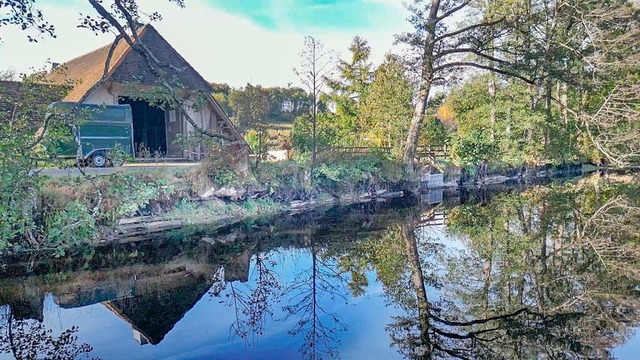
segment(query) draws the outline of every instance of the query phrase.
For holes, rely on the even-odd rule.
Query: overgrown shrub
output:
[[[120,199],[118,204],[110,215],[114,219],[135,215],[145,208],[149,206],[152,200],[164,198],[168,197],[175,192],[175,187],[165,179],[158,179],[151,181],[145,181],[130,175],[124,175],[112,178],[111,185],[106,191],[106,195],[114,199]]]
[[[259,188],[267,190],[272,199],[284,201],[297,200],[306,200],[314,194],[313,188],[311,186],[309,176],[309,168],[303,163],[292,161],[268,163],[260,164],[256,173]]]
[[[388,158],[381,154],[369,154],[371,155],[357,157],[349,159],[329,159],[318,165],[313,174],[315,185],[320,189],[335,195],[343,192],[358,191],[372,191],[383,188],[387,188],[393,184],[398,184],[405,180],[403,165]]]
[[[245,185],[252,182],[252,177],[249,171],[247,160],[242,155],[230,150],[229,148],[218,145],[211,145],[210,151],[209,155],[190,171],[186,180],[192,184],[196,192],[202,192],[207,190],[213,186],[218,187],[234,185]]]
[[[93,239],[97,233],[97,229],[95,219],[89,210],[86,205],[76,200],[68,204],[63,210],[52,212],[46,216],[44,231],[44,239],[42,245],[45,249],[53,251],[55,257],[63,256],[67,248],[73,245],[85,243]]]
[[[0,113],[0,251],[10,248],[31,247],[38,246],[42,240],[41,235],[42,220],[40,215],[35,209],[38,190],[40,186],[40,178],[31,175],[40,160],[47,160],[48,153],[42,149],[51,148],[57,143],[68,138],[69,132],[65,122],[58,117],[46,117],[47,107],[52,100],[64,97],[65,87],[46,85],[44,80],[37,74],[30,79],[26,79],[12,92],[10,87],[0,89],[0,103],[7,105]],[[14,94],[18,94],[19,99],[14,98]]]

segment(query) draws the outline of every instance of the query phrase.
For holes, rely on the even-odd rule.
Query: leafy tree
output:
[[[47,85],[42,77],[35,76],[15,84],[16,90],[20,95],[19,99],[14,98],[11,89],[0,89],[0,101],[2,105],[0,113],[0,192],[0,249],[27,247],[36,248],[47,247],[41,232],[47,228],[47,219],[43,219],[34,202],[40,183],[40,178],[32,174],[39,160],[47,161],[50,153],[54,152],[60,141],[69,140],[71,135],[68,126],[75,123],[64,113],[48,115],[48,105],[53,101],[63,98],[68,90],[63,86]],[[56,218],[56,214],[52,214],[51,218]]]
[[[638,26],[640,15],[637,5],[630,1],[577,1],[565,0],[547,1],[530,0],[511,4],[493,3],[488,9],[503,13],[506,5],[515,14],[521,14],[511,21],[500,24],[499,48],[503,50],[495,56],[504,56],[516,71],[525,77],[532,93],[531,108],[544,114],[544,136],[540,143],[547,152],[559,151],[563,144],[571,143],[575,147],[582,143],[586,154],[596,152],[618,166],[628,166],[637,159],[636,141],[630,139],[638,137],[638,129],[630,119],[638,116],[637,111],[638,96],[636,75],[638,68]],[[577,140],[571,129],[579,129],[582,136]]]
[[[229,103],[229,97],[231,93],[232,89],[228,84],[222,83],[223,84],[215,83],[211,83],[213,90],[213,96],[216,101],[222,108],[229,117],[233,117],[234,113]]]
[[[348,135],[335,125],[338,120],[338,115],[330,112],[322,112],[317,115],[315,138],[313,135],[313,121],[310,115],[303,115],[296,118],[293,124],[292,135],[292,144],[295,149],[302,154],[313,154],[314,144],[319,149],[328,148],[336,145]]]
[[[418,87],[416,103],[412,119],[407,136],[404,158],[408,172],[413,171],[414,158],[432,86],[441,82],[453,71],[462,67],[473,67],[495,71],[501,73],[508,73],[514,76],[523,77],[502,68],[508,61],[494,57],[495,53],[490,41],[483,37],[481,30],[491,28],[506,21],[506,16],[497,12],[490,16],[482,12],[482,16],[474,16],[472,8],[476,2],[469,0],[459,2],[447,0],[435,0],[431,1],[421,0],[407,7],[411,13],[409,20],[414,27],[414,32],[407,32],[397,37],[397,41],[409,45],[413,51],[407,60],[414,69],[418,78]],[[452,18],[460,14],[465,14],[468,20],[463,23],[452,25]],[[469,61],[462,56],[475,56]],[[481,60],[490,61],[492,65],[484,64]]]
[[[438,117],[426,115],[426,117],[420,140],[424,143],[429,144],[443,144],[450,145],[451,141],[451,132],[447,129],[442,121]]]
[[[268,117],[270,123],[274,125],[283,124],[291,124],[298,117],[302,115],[309,114],[311,110],[311,100],[309,94],[306,93],[304,89],[296,87],[273,87],[265,89],[269,94],[270,104],[271,102],[270,110]]]
[[[310,113],[311,101],[308,94],[302,88],[294,87],[261,87],[268,94],[269,102],[269,110],[267,116],[269,123],[275,126],[282,124],[289,124],[293,123],[294,119],[301,115]],[[235,115],[236,110],[230,103],[230,97],[241,97],[242,95],[236,93],[241,93],[248,90],[242,88],[238,89],[230,87],[228,84],[211,83],[214,90],[213,95],[216,100],[231,118]]]
[[[248,83],[242,91],[234,91],[229,96],[229,106],[234,109],[234,119],[236,124],[241,132],[246,133],[249,129],[253,130],[255,140],[253,150],[257,155],[257,162],[266,159],[268,148],[269,126],[268,115],[270,111],[270,104],[268,92],[260,86],[254,86]]]
[[[486,90],[486,83],[493,77],[489,76],[480,76],[472,79],[457,89],[447,98],[446,102],[453,112],[453,119],[456,125],[456,137],[452,155],[460,164],[473,165],[483,160],[496,163],[515,165],[519,165],[524,163],[538,165],[549,161],[564,162],[571,159],[576,152],[576,134],[566,127],[558,115],[546,120],[544,110],[531,109],[531,101],[535,93],[518,83],[503,83],[497,86],[493,97]],[[555,135],[557,146],[545,145],[547,129],[554,127],[558,128]]]
[[[391,55],[387,55],[384,62],[376,69],[373,80],[362,100],[359,115],[359,125],[368,141],[375,146],[382,146],[391,147],[399,153],[403,148],[405,135],[408,129],[412,111],[413,88],[405,72],[404,66],[398,57]]]

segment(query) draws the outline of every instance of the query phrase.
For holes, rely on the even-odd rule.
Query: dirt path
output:
[[[118,167],[96,168],[83,168],[84,172],[89,175],[106,175],[119,172],[132,173],[138,173],[165,169],[173,171],[185,170],[197,164],[193,162],[186,163],[184,162],[177,162],[173,163],[169,162],[165,162],[161,163],[140,163],[128,164]],[[81,171],[77,168],[67,168],[65,169],[49,168],[38,170],[39,175],[58,177],[67,176],[78,176],[82,175]]]

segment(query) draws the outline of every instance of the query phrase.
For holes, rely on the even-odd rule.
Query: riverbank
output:
[[[4,254],[40,252],[52,257],[65,256],[69,249],[86,244],[96,244],[138,236],[143,232],[152,233],[179,228],[184,225],[213,224],[222,225],[247,219],[272,216],[339,204],[348,204],[373,198],[383,198],[394,192],[398,196],[408,181],[403,173],[401,164],[379,156],[371,156],[354,159],[332,159],[318,164],[313,173],[306,162],[289,162],[261,164],[250,171],[239,166],[233,160],[222,155],[212,157],[184,171],[177,172],[162,168],[151,168],[147,171],[133,173],[121,172],[105,175],[93,175],[58,177],[40,176],[32,179],[34,184],[29,190],[30,198],[20,224],[6,224],[12,231],[3,233],[0,239],[0,252]]]
[[[257,219],[284,216],[317,209],[406,196],[418,197],[424,189],[419,175],[405,176],[402,164],[380,156],[371,155],[354,158],[325,159],[312,172],[307,164],[295,162],[266,163],[246,173],[233,167],[233,162],[223,158],[212,158],[181,172],[158,168],[138,173],[117,173],[101,176],[43,178],[38,192],[34,196],[34,239],[26,242],[5,244],[1,253],[7,254],[39,252],[51,257],[65,256],[73,247],[114,242],[135,242],[155,237],[159,234],[186,228],[199,228],[216,229],[230,224]],[[493,186],[510,182],[523,182],[560,176],[575,176],[583,174],[574,167],[565,172],[547,168],[508,173],[484,174],[462,178],[446,173],[447,181],[438,185],[448,189]]]
[[[351,191],[345,194],[333,195],[317,190],[316,195],[306,200],[275,201],[269,196],[258,198],[265,193],[258,191],[253,192],[232,187],[213,188],[201,195],[198,202],[182,203],[165,213],[154,216],[141,216],[121,219],[113,231],[101,239],[102,243],[111,241],[126,242],[133,242],[146,240],[164,232],[177,230],[187,227],[205,227],[210,230],[252,219],[295,215],[303,212],[314,211],[339,206],[345,206],[372,201],[385,201],[392,198],[417,197],[422,193],[439,189],[446,189],[450,191],[458,188],[471,189],[497,186],[509,183],[520,183],[531,184],[548,180],[575,177],[590,173],[593,169],[580,166],[559,167],[558,169],[546,168],[535,171],[530,169],[524,173],[515,173],[507,176],[502,173],[490,174],[474,178],[452,178],[435,188],[424,187],[423,184],[405,181],[401,183],[386,184],[395,191],[378,187],[373,191]]]
[[[17,275],[27,273],[49,273],[63,270],[110,267],[120,264],[128,264],[132,262],[147,261],[141,258],[143,252],[168,251],[183,253],[190,247],[200,243],[218,247],[217,255],[243,246],[245,240],[252,239],[257,235],[269,237],[277,233],[300,234],[299,224],[315,224],[322,227],[331,227],[336,224],[326,222],[327,217],[331,218],[348,219],[354,224],[344,227],[356,231],[370,231],[383,225],[375,215],[406,208],[419,209],[422,213],[421,218],[434,217],[429,223],[444,224],[444,219],[439,219],[436,213],[465,204],[486,203],[491,199],[502,194],[514,194],[539,188],[562,189],[571,192],[584,188],[595,189],[605,196],[613,184],[634,186],[639,183],[636,175],[596,175],[582,178],[557,178],[553,179],[540,177],[526,182],[508,182],[479,187],[430,189],[419,196],[397,192],[344,197],[340,203],[338,199],[328,198],[320,201],[294,202],[285,207],[259,205],[260,201],[252,201],[252,207],[245,205],[245,210],[239,210],[241,205],[226,205],[228,209],[237,209],[223,214],[212,215],[221,204],[215,200],[200,203],[197,208],[180,209],[189,213],[168,212],[162,216],[135,217],[124,219],[105,236],[96,241],[83,243],[66,249],[65,256],[56,257],[41,251],[28,251],[0,254],[0,273]]]

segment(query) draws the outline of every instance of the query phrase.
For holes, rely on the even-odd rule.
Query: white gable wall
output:
[[[109,91],[111,90],[107,84],[103,84],[89,94],[89,96],[85,99],[84,103],[96,104],[105,105],[112,105],[117,104],[117,96],[113,95],[113,93]]]

